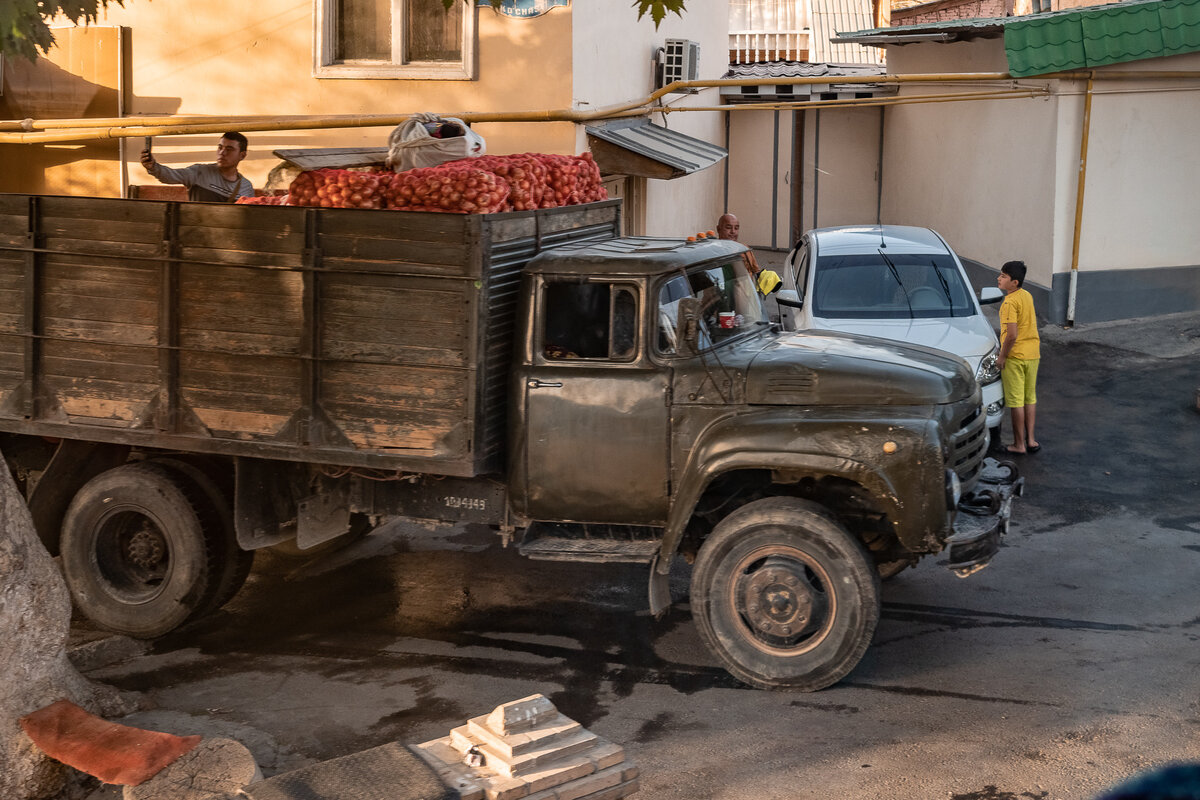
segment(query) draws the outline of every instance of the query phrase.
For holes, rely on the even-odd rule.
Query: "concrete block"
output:
[[[489,716],[487,727],[502,735],[509,735],[536,727],[541,721],[558,713],[556,708],[544,695],[536,694],[531,696],[496,707]]]
[[[149,779],[136,786],[124,786],[122,800],[221,800],[237,793],[245,786],[263,778],[254,758],[248,748],[236,741],[224,738],[204,738],[200,743]]]

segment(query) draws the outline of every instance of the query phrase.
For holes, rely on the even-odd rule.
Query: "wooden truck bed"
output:
[[[618,201],[489,216],[14,195],[0,195],[0,431],[202,452],[466,476],[502,469],[508,373],[519,273],[530,257],[550,246],[618,235]]]

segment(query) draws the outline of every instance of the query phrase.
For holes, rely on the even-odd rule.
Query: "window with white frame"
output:
[[[475,78],[475,3],[456,0],[447,11],[441,0],[314,0],[316,25],[314,52],[314,75],[323,78],[383,78],[469,80]]]

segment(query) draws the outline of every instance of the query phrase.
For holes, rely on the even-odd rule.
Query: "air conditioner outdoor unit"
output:
[[[683,39],[666,39],[664,48],[658,51],[658,76],[657,88],[661,88],[675,81],[694,80],[698,79],[699,43]],[[680,92],[695,93],[697,89],[679,89]]]

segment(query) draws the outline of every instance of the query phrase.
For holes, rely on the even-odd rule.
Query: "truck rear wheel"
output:
[[[218,529],[209,531],[217,537],[211,544],[221,554],[213,564],[215,571],[208,596],[200,605],[194,614],[196,618],[204,616],[217,610],[236,595],[248,577],[253,565],[255,552],[242,549],[238,544],[229,492],[221,487],[215,465],[201,464],[179,458],[165,458],[154,458],[153,463],[160,464],[190,482],[200,494],[204,502],[220,524]]]
[[[837,682],[857,665],[869,645],[879,618],[879,577],[864,547],[819,505],[793,498],[775,497],[748,503],[720,522],[698,552],[691,582],[691,604],[701,637],[735,677],[758,688],[815,691]]]
[[[214,581],[224,554],[216,543],[220,541],[219,520],[205,510],[203,498],[196,495],[194,486],[162,465],[137,462],[108,470],[85,484],[71,501],[64,520],[60,547],[65,578],[79,611],[104,629],[141,638],[153,638],[175,629],[213,598]]]

